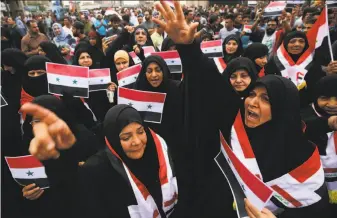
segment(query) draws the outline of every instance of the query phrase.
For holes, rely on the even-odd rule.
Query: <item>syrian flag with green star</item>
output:
[[[142,62],[139,57],[138,57],[134,51],[130,52],[129,53],[129,54],[133,60],[135,64],[138,64]]]
[[[165,61],[169,68],[171,74],[172,73],[182,73],[182,65],[181,60],[179,54],[175,49],[174,51],[170,51],[156,52],[152,53],[152,55],[156,55],[162,57]]]
[[[142,47],[144,54],[144,56],[145,58],[149,56],[154,52],[155,52],[155,50],[153,46],[146,46]]]
[[[47,176],[45,172],[45,168],[41,162],[38,159],[31,155],[26,155],[28,156],[6,157],[5,158],[5,159],[12,175],[12,176],[17,183],[22,186],[26,186],[30,184],[35,183],[37,187],[39,187],[43,189],[48,188],[49,188],[49,182]]]
[[[62,95],[62,93],[66,92],[70,94],[75,97],[79,97],[88,98],[89,96],[89,68],[87,67],[74,66],[70,65],[59,64],[47,62],[46,65],[46,69],[48,81],[48,85],[49,93],[58,95]]]
[[[119,86],[129,88],[133,87],[133,86],[136,81],[141,70],[142,66],[141,64],[138,64],[125,69],[117,73],[117,77],[118,83]]]
[[[110,69],[108,68],[104,68],[102,69],[93,69],[89,70],[89,92],[104,90],[106,90],[109,85],[110,82],[111,84]]]
[[[141,114],[144,121],[148,122],[157,123],[161,123],[166,95],[166,93],[162,93],[143,91],[136,90],[132,89],[128,89],[123,87],[118,87],[118,104],[124,104],[129,105],[133,107]]]
[[[201,49],[202,51],[208,58],[223,57],[223,52],[222,41],[220,38],[219,40],[205,41],[201,43]]]

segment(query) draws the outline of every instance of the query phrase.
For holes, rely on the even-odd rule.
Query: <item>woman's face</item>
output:
[[[318,106],[322,109],[327,113],[330,115],[337,115],[337,96],[332,97],[320,96],[317,100],[317,102]]]
[[[168,50],[171,51],[172,50],[176,50],[176,45],[171,45],[173,46],[170,46]]]
[[[60,35],[61,31],[60,27],[56,25],[53,27],[53,31],[56,36]]]
[[[119,136],[121,145],[127,157],[131,159],[138,159],[142,158],[146,147],[147,140],[147,136],[143,126],[140,124],[136,123],[132,123],[123,128]]]
[[[260,67],[262,68],[266,65],[268,60],[267,61],[267,56],[262,56],[264,57],[257,58],[255,59],[255,63]]]
[[[79,57],[79,60],[78,61],[80,66],[86,67],[90,67],[92,65],[92,61],[91,57],[87,52],[83,52]]]
[[[301,54],[303,52],[305,45],[305,39],[301,38],[293,38],[289,41],[288,45],[288,49],[287,49],[289,53],[294,55]]]
[[[230,82],[233,87],[236,91],[243,91],[249,86],[251,82],[251,78],[246,70],[237,70],[237,71],[232,74],[231,74],[230,78]]]
[[[89,41],[92,46],[95,46],[97,42],[96,38],[94,37],[92,38],[90,38]]]
[[[150,63],[147,68],[146,71],[146,76],[147,80],[151,85],[153,87],[159,87],[163,80],[163,73],[160,67],[157,63]]]
[[[126,60],[122,58],[120,58],[116,60],[115,63],[116,68],[118,72],[123,70],[129,67],[129,62]]]
[[[37,77],[42,75],[46,73],[46,71],[44,70],[32,70],[28,72],[28,76],[31,77]]]
[[[271,107],[267,91],[265,87],[256,87],[255,89],[250,92],[249,96],[246,98],[244,106],[245,106],[245,122],[246,126],[250,128],[254,128],[259,126],[271,120],[272,119],[271,112]]]
[[[38,48],[38,54],[42,56],[45,56],[46,54],[40,46]]]
[[[238,47],[238,45],[236,41],[235,40],[231,40],[225,45],[226,53],[229,54],[233,54],[237,51]]]
[[[135,39],[137,44],[140,45],[145,45],[145,44],[147,40],[147,35],[144,29],[137,29],[135,33]]]

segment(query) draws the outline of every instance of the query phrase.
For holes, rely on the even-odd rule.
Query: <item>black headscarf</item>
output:
[[[159,162],[156,147],[152,136],[148,128],[144,125],[141,117],[138,111],[132,107],[127,105],[116,105],[109,110],[106,115],[104,121],[104,125],[103,130],[106,138],[111,146],[116,152],[131,171],[142,183],[146,186],[158,205],[162,205],[162,200],[160,186],[156,187],[156,182],[159,178],[158,174],[159,170]],[[147,136],[147,141],[145,150],[142,158],[136,160],[128,158],[124,151],[120,142],[119,136],[123,128],[130,124],[135,122],[143,125]]]
[[[245,57],[238,57],[236,58],[231,60],[228,64],[226,68],[224,74],[223,72],[223,76],[230,84],[230,78],[232,74],[239,70],[246,70],[248,73],[251,79],[251,83],[249,85],[245,90],[241,92],[237,92],[240,96],[241,97],[246,98],[254,85],[257,78],[257,72],[252,61],[249,59]]]
[[[315,147],[306,140],[302,131],[302,126],[300,114],[300,104],[298,91],[295,85],[289,80],[280,76],[270,75],[257,79],[255,87],[265,87],[267,91],[271,107],[271,113],[272,117],[270,121],[255,128],[246,128],[252,147],[265,182],[279,177],[291,171],[306,161],[312,154]]]
[[[46,73],[37,77],[30,77],[28,76],[28,72],[34,70],[46,70],[46,66],[45,66],[47,62],[51,62],[51,60],[46,57],[42,56],[32,56],[25,62],[25,66],[27,70],[27,75],[24,76],[23,83],[23,89],[30,95],[34,97],[39,97],[37,96],[48,94],[48,86],[47,75]]]
[[[166,93],[166,90],[170,72],[168,67],[165,61],[159,56],[152,55],[150,56],[149,56],[143,61],[141,70],[135,84],[135,89],[139,90],[148,91],[159,92]],[[162,71],[163,75],[163,80],[159,87],[152,87],[151,85],[148,81],[146,77],[146,73],[148,65],[152,63],[154,63],[158,64]]]
[[[168,37],[166,37],[163,41],[161,49],[161,51],[169,51],[170,47],[176,45],[172,39]]]
[[[92,60],[92,65],[88,68],[93,69],[95,69],[99,67],[100,66],[96,66],[96,59],[95,61],[94,56],[92,50],[88,44],[86,43],[81,44],[84,46],[81,46],[77,49],[75,54],[73,58],[73,65],[80,66],[79,63],[79,58],[82,53],[88,53],[90,56]]]
[[[227,36],[223,42],[223,50],[224,56],[223,58],[226,63],[228,63],[233,59],[242,55],[243,53],[243,49],[242,42],[239,36],[235,34],[233,34],[228,36]],[[226,45],[230,40],[233,40],[237,42],[238,46],[237,51],[233,54],[227,54],[225,47]]]
[[[317,105],[317,100],[320,96],[333,97],[337,97],[337,75],[335,74],[332,75],[329,75],[322,78],[317,82],[315,88],[314,92],[314,96],[313,103],[314,101],[315,110],[321,115],[325,117],[330,117],[331,115],[327,113]]]
[[[46,54],[45,56],[51,60],[51,62],[56,63],[63,64],[67,64],[67,62],[63,57],[61,53],[55,44],[47,41],[39,43],[41,44],[39,45]]]
[[[307,37],[305,33],[298,31],[295,31],[288,33],[285,37],[283,41],[284,46],[288,53],[291,57],[296,64],[297,61],[300,57],[309,47],[309,45]],[[294,38],[303,38],[305,41],[305,46],[302,52],[302,53],[295,55],[288,52],[288,45],[290,40]]]
[[[257,58],[261,58],[268,55],[268,47],[265,45],[261,43],[253,43],[247,47],[244,52],[243,57],[246,57],[250,59],[254,64],[256,68],[256,69],[258,73],[261,69],[261,67],[255,63],[255,61]]]
[[[137,44],[137,43],[135,39],[136,35],[135,34],[138,29],[142,29],[146,32],[147,38],[147,40],[145,44],[141,46],[154,46],[153,42],[152,41],[151,36],[146,28],[142,27],[143,26],[139,26],[137,27],[136,27],[131,35],[130,41],[131,43],[130,47],[133,48],[133,46]]]

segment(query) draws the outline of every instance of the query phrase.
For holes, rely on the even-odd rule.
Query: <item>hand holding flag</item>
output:
[[[59,150],[68,149],[72,147],[77,140],[67,124],[52,112],[38,105],[31,103],[27,103],[22,106],[21,110],[26,113],[34,117],[34,119],[39,121],[34,124],[33,129],[34,137],[30,143],[29,152],[39,160],[56,159],[60,156]]]

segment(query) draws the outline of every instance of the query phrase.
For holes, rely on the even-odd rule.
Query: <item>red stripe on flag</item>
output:
[[[129,55],[133,58],[136,58],[137,56],[134,51],[130,52],[129,51]]]
[[[153,46],[147,46],[143,47],[144,54],[145,53],[148,54],[146,53],[151,53],[155,52],[155,50]]]
[[[58,64],[47,62],[46,65],[46,72],[50,74],[56,74],[66,76],[77,77],[81,77],[88,78],[89,76],[89,68],[87,67],[74,66],[70,65]]]
[[[324,172],[327,173],[337,173],[337,168],[324,168]]]
[[[175,50],[176,51],[172,51],[156,52],[155,52],[150,55],[157,55],[163,58],[163,59],[167,59],[180,58],[179,53]]]
[[[159,163],[159,176],[161,185],[168,183],[167,171],[167,167],[164,155],[162,150],[162,146],[160,141],[157,135],[150,129],[150,131],[155,143],[157,151]]]
[[[245,158],[255,158],[255,156],[251,146],[243,124],[240,111],[239,111],[236,117],[234,124],[234,128],[237,134],[239,142],[243,151]]]
[[[310,48],[306,49],[310,51],[310,53],[314,51],[315,50],[317,35],[320,27],[327,24],[326,15],[326,7],[324,7],[320,15],[315,23],[312,27],[307,33],[308,43],[309,41],[309,47]]]
[[[301,165],[295,169],[288,173],[292,176],[292,177],[301,183],[303,183],[320,169],[321,165],[319,153],[317,147],[316,147],[313,153],[309,159],[307,160]]]
[[[287,192],[283,189],[281,188],[277,185],[272,185],[271,188],[275,190],[277,192],[284,198],[288,201],[293,205],[296,207],[298,207],[302,206],[302,204],[294,198]]]
[[[284,6],[285,8],[286,4],[285,2],[279,2],[275,1],[277,2],[270,2],[267,7],[269,8],[272,7],[283,7]]]
[[[31,155],[27,156],[17,157],[5,157],[10,168],[32,168],[43,167],[43,165],[38,159]]]
[[[223,59],[224,58],[219,57],[221,58],[218,58],[218,60],[221,66],[224,70],[226,69],[227,65]]]
[[[222,46],[222,40],[214,40],[212,41],[206,41],[201,43],[201,48],[217,47]]]
[[[99,77],[107,77],[109,76],[110,78],[110,70],[109,68],[105,68],[103,69],[95,69],[89,70],[89,76],[90,78]]]
[[[235,168],[241,178],[244,182],[249,188],[260,200],[264,202],[268,201],[272,193],[272,190],[256,177],[243,165],[230,148],[224,139],[221,133],[220,134],[220,140],[222,145]]]
[[[127,77],[140,73],[142,65],[138,64],[121,71],[117,73],[117,79],[118,81]]]
[[[138,101],[149,102],[164,103],[165,101],[166,94],[164,93],[149,92],[136,90],[132,89],[122,88],[124,87],[119,87],[119,96],[128,99]]]

